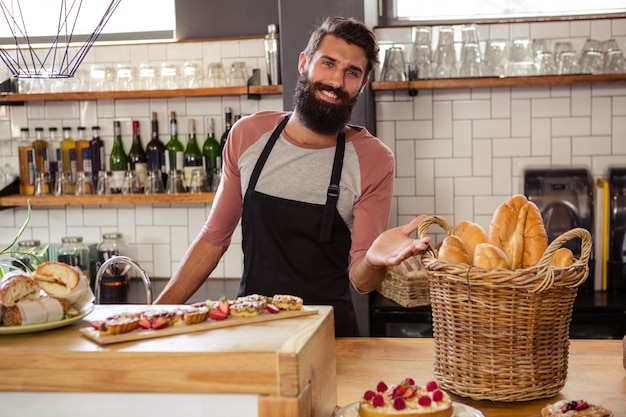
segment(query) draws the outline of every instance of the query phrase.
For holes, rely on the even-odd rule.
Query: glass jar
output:
[[[14,256],[15,260],[12,265],[20,269],[25,269],[31,271],[35,270],[39,263],[47,261],[47,255],[37,256],[37,254],[42,250],[39,240],[25,240],[17,242],[17,252]],[[26,253],[32,254],[33,255],[24,254]]]
[[[83,243],[83,238],[79,236],[62,237],[62,244],[58,251],[57,261],[79,268],[88,277],[90,276],[89,263],[89,247]]]
[[[114,264],[104,269],[100,285],[100,302],[104,304],[119,303],[126,303],[129,280],[128,271],[130,267],[126,264]],[[122,233],[106,233],[102,235],[103,240],[98,247],[98,267],[110,258],[114,256],[127,255],[127,247],[124,241]]]

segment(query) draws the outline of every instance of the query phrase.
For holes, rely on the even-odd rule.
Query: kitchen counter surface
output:
[[[486,401],[476,401],[456,396],[453,399],[482,411],[486,417],[539,417],[541,408],[545,405],[563,399],[584,399],[591,403],[599,404],[612,411],[616,417],[626,417],[626,371],[623,364],[623,340],[589,340],[573,339],[569,348],[568,376],[566,385],[556,397],[525,402],[497,403]],[[412,377],[418,383],[424,384],[433,378],[434,366],[434,343],[432,338],[336,338],[337,382],[337,398],[340,407],[356,402],[367,389],[372,389],[381,380],[389,384],[398,382],[407,377]]]

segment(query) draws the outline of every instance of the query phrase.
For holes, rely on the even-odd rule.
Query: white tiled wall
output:
[[[512,194],[523,192],[521,176],[525,167],[539,165],[588,167],[596,178],[604,176],[608,166],[626,166],[626,83],[498,88],[476,88],[441,90],[420,90],[414,98],[405,91],[385,91],[376,93],[377,135],[393,148],[397,161],[397,172],[391,226],[402,224],[418,213],[442,215],[453,224],[461,220],[473,220],[487,227],[494,209]],[[578,51],[587,38],[602,40],[615,38],[622,49],[626,49],[626,19],[484,25],[478,25],[479,39],[483,42],[490,37],[511,39],[518,36],[526,36],[534,39],[569,40]],[[382,51],[391,46],[403,46],[406,52],[412,40],[411,27],[377,29]],[[457,48],[460,41],[460,27],[455,27]],[[433,27],[433,45],[437,43],[437,27]]]
[[[602,176],[609,165],[626,165],[626,83],[441,90],[422,90],[413,98],[404,91],[376,92],[377,135],[393,149],[397,159],[397,172],[391,222],[392,226],[403,223],[420,213],[441,215],[453,221],[472,219],[486,227],[494,209],[508,196],[521,191],[520,176],[524,167],[532,165],[586,165],[596,177]],[[154,276],[170,276],[208,214],[211,205],[131,206],[79,207],[36,209],[24,238],[36,238],[46,242],[59,243],[62,236],[80,234],[88,241],[99,242],[103,232],[121,231],[134,257]],[[181,133],[186,135],[186,118],[195,117],[203,135],[205,126],[199,121],[205,116],[214,117],[218,133],[223,127],[223,108],[231,105],[236,113],[250,113],[262,109],[282,109],[281,96],[264,96],[259,102],[243,96],[125,100],[102,100],[79,102],[30,102],[24,107],[0,107],[0,144],[19,134],[19,127],[101,125],[108,150],[112,144],[112,120],[123,120],[124,145],[130,146],[130,119],[141,120],[143,138],[148,138],[150,111],[158,111],[162,140],[167,141],[169,111],[177,111]],[[248,58],[262,69],[263,46],[261,41],[239,41],[105,47],[96,47],[88,58],[91,62],[116,63],[121,59],[135,63],[153,60],[198,58],[208,64],[220,55],[226,63],[228,58]],[[580,45],[589,37],[600,39],[615,38],[626,48],[626,19],[480,26],[481,40],[494,35],[511,37],[521,35],[554,39],[570,39]],[[217,277],[240,277],[242,263],[240,235],[237,231],[231,247],[212,276]],[[18,230],[26,215],[26,208],[0,210],[0,242],[6,242]],[[376,30],[383,49],[392,44],[408,44],[411,40],[411,28],[387,28]],[[17,163],[17,157],[1,157],[0,162]]]

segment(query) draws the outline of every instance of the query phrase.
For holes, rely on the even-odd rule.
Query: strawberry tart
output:
[[[610,411],[598,405],[590,404],[583,400],[562,400],[555,403],[548,405],[541,410],[542,417],[613,417],[613,413]]]
[[[453,413],[452,401],[449,395],[440,389],[435,381],[430,381],[423,387],[415,384],[413,378],[405,378],[400,384],[388,386],[385,382],[378,382],[375,390],[369,390],[365,392],[359,403],[359,416],[364,417],[387,417],[391,416],[414,417],[451,417]]]

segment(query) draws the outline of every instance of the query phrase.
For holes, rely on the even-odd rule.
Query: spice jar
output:
[[[128,284],[129,279],[128,274],[129,266],[126,264],[113,264],[104,270],[100,284],[100,291],[101,303],[125,303],[127,300]],[[124,241],[122,233],[106,233],[102,235],[103,241],[99,244],[98,248],[99,266],[113,256],[126,255],[127,247]]]
[[[41,256],[36,255],[41,251],[40,240],[25,240],[17,242],[18,252],[14,256],[15,260],[12,265],[20,269],[24,269],[27,271],[34,271],[40,262],[45,262],[47,258],[45,254]]]

